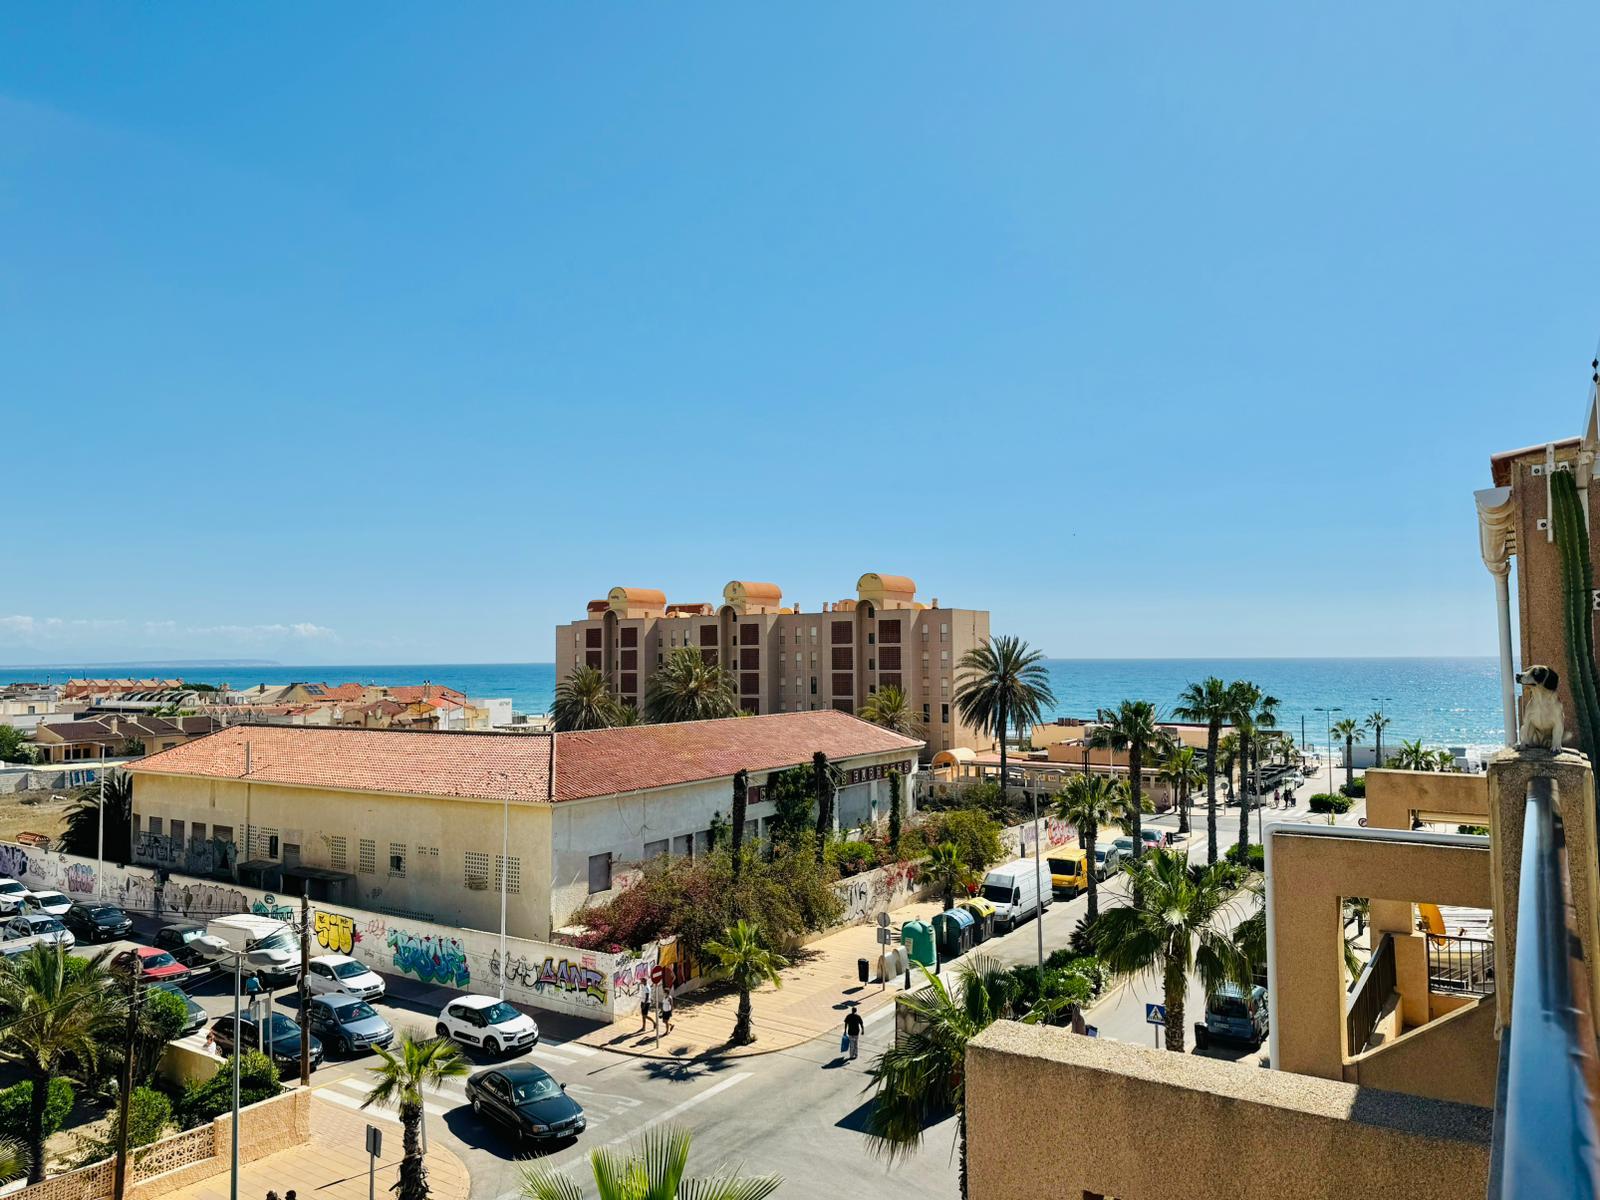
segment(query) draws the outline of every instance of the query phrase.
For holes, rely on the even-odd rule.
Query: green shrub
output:
[[[1258,872],[1264,871],[1264,847],[1258,843],[1250,843],[1247,851],[1242,852],[1238,844],[1234,843],[1228,847],[1225,857],[1227,862],[1236,865],[1245,865],[1248,869]]]
[[[948,843],[954,845],[968,869],[978,874],[1007,856],[1000,839],[1001,827],[997,821],[983,812],[970,809],[956,809],[934,814],[919,829],[928,847]]]
[[[1056,971],[1079,976],[1089,981],[1093,995],[1098,995],[1109,982],[1110,974],[1103,962],[1097,956],[1074,953],[1070,948],[1061,948],[1051,952],[1046,959],[1045,966],[1047,971]]]
[[[167,1043],[179,1035],[188,1019],[188,1007],[178,995],[162,989],[150,988],[144,993],[140,1014],[140,1029],[139,1052],[134,1065],[136,1082],[147,1082],[153,1077]]]
[[[210,1080],[186,1087],[175,1110],[178,1123],[185,1129],[207,1122],[231,1110],[233,1061],[230,1056]],[[244,1106],[271,1098],[282,1091],[276,1067],[270,1059],[258,1050],[245,1051],[240,1063],[240,1105]]]
[[[172,1105],[165,1095],[150,1087],[135,1087],[129,1099],[129,1145],[136,1147],[148,1145],[161,1137],[172,1117]]]
[[[1366,794],[1366,781],[1364,776],[1352,779],[1349,783],[1339,785],[1339,793],[1350,798],[1364,798]]]
[[[1346,812],[1350,809],[1352,802],[1348,797],[1336,794],[1320,793],[1312,796],[1309,802],[1309,811],[1313,813],[1328,813],[1341,814]]]
[[[0,1129],[15,1131],[26,1130],[33,1086],[31,1081],[22,1081],[0,1091]],[[58,1131],[69,1117],[75,1102],[75,1093],[71,1084],[60,1076],[50,1079],[43,1122],[43,1131],[46,1138]]]
[[[828,859],[836,868],[841,876],[850,876],[875,868],[878,864],[878,851],[869,841],[839,839],[830,842],[826,849]]]
[[[1488,836],[1490,833],[1490,828],[1485,825],[1458,825],[1457,832],[1460,834],[1466,834],[1482,836]]]

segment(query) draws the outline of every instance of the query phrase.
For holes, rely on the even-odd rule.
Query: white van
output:
[[[1011,930],[1027,918],[1040,916],[1051,905],[1052,897],[1049,867],[1042,863],[1037,865],[1031,860],[1020,860],[991,870],[984,879],[980,895],[997,907],[993,918],[996,929]],[[1042,896],[1039,886],[1042,877]]]
[[[277,918],[253,914],[237,914],[212,919],[207,925],[206,934],[234,952],[245,954],[244,967],[272,980],[294,980],[298,978],[300,967],[300,948],[294,932],[288,923]],[[214,955],[220,966],[231,968],[234,959],[231,955]]]

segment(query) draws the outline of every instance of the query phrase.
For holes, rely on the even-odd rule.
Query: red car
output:
[[[125,971],[132,972],[136,956],[140,966],[140,978],[145,981],[176,981],[184,979],[190,972],[188,967],[178,961],[165,950],[153,947],[140,947],[118,954],[112,961],[112,965]]]

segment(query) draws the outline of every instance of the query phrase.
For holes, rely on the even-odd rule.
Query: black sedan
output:
[[[300,1025],[280,1013],[272,1013],[268,1019],[264,1035],[253,1016],[241,1013],[239,1038],[245,1051],[262,1048],[278,1067],[283,1078],[293,1078],[299,1074],[301,1040]],[[216,1019],[210,1035],[219,1052],[225,1056],[232,1054],[235,1046],[234,1019],[230,1014]],[[322,1063],[325,1054],[318,1037],[312,1036],[309,1043],[310,1065],[314,1069]]]
[[[575,1138],[587,1128],[583,1108],[566,1094],[566,1085],[557,1083],[545,1070],[528,1063],[517,1063],[478,1072],[468,1078],[466,1092],[476,1115],[502,1123],[523,1144]]]
[[[125,911],[114,905],[94,903],[74,903],[61,918],[66,927],[82,942],[91,943],[118,939],[126,936],[132,930],[132,920]]]

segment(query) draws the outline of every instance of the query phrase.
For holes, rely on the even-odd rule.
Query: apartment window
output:
[[[931,723],[931,705],[925,702],[922,706],[922,720],[925,725]]]
[[[852,624],[847,621],[836,621],[831,623],[831,642],[835,645],[852,643]]]
[[[374,874],[376,870],[375,841],[371,839],[360,839],[358,846],[358,861],[359,871],[364,874]]]
[[[898,619],[880,621],[878,629],[882,642],[886,644],[900,643],[900,623]]]
[[[740,649],[740,670],[759,670],[759,648],[746,647]]]
[[[868,671],[874,671],[877,669],[875,658],[868,658]]]
[[[817,695],[817,685],[818,681],[816,676],[810,676],[810,694],[814,696]]]
[[[489,886],[489,854],[469,851],[464,854],[464,885],[471,890],[487,890]]]
[[[949,642],[949,623],[941,623],[940,628],[940,640],[943,642]]]
[[[636,647],[638,644],[638,631],[637,627],[625,627],[620,630],[620,643],[622,647]]]
[[[388,873],[391,878],[403,878],[406,873],[407,848],[405,843],[391,843],[389,846]]]
[[[520,857],[514,856],[507,858],[497,855],[496,862],[495,886],[497,893],[503,886],[507,895],[520,895]]]
[[[853,691],[852,676],[847,673],[834,673],[832,677],[832,695],[837,696],[849,695]]]
[[[602,634],[600,628],[590,628],[585,631],[585,644],[586,648],[599,648],[602,644],[601,638]]]
[[[607,852],[589,856],[588,861],[588,892],[593,894],[610,890],[612,883],[612,854]]]
[[[950,652],[947,650],[941,650],[941,664],[948,664],[950,657]],[[946,665],[942,665],[940,669],[948,669]]]
[[[928,625],[924,624],[920,626],[921,639],[925,644],[929,638],[929,630]]]
[[[840,671],[848,671],[852,669],[853,661],[853,649],[848,646],[833,646],[831,653],[831,665],[833,670]]]
[[[585,652],[585,665],[593,669],[599,669],[602,665],[602,651],[598,650],[589,650]]]
[[[876,634],[870,630],[867,635],[867,645],[876,645]]]
[[[950,706],[947,704],[941,704],[941,723],[948,724],[950,719]]]
[[[703,625],[699,631],[699,644],[703,647],[713,647],[717,645],[718,637],[717,628],[713,625]]]
[[[880,653],[880,658],[884,670],[900,670],[902,662],[900,648],[896,646],[885,646]]]
[[[801,632],[797,629],[793,636],[793,641],[795,645],[799,645],[801,642]]]
[[[759,625],[754,623],[744,623],[739,626],[739,636],[741,644],[746,645],[759,643]]]
[[[810,640],[814,642],[818,639],[819,630],[816,625],[811,626],[809,631],[810,635]]]
[[[673,838],[674,852],[680,856],[687,857],[692,859],[694,854],[694,834],[685,834]]]
[[[788,683],[786,676],[780,676],[779,686],[781,691],[787,689]]]
[[[643,859],[647,861],[668,855],[670,851],[668,839],[660,839],[644,843]]]
[[[740,672],[740,692],[744,695],[750,695],[760,692],[760,672]]]
[[[626,693],[635,693],[638,689],[638,681],[636,673],[625,673],[620,676],[620,691]]]
[[[632,671],[637,669],[638,661],[638,649],[623,649],[620,655],[620,665],[622,670],[627,671]]]
[[[941,696],[948,698],[950,691],[950,682],[947,677],[940,680],[941,688]]]
[[[330,858],[330,865],[333,870],[343,871],[347,869],[347,838],[343,835],[334,835],[329,838]]]

